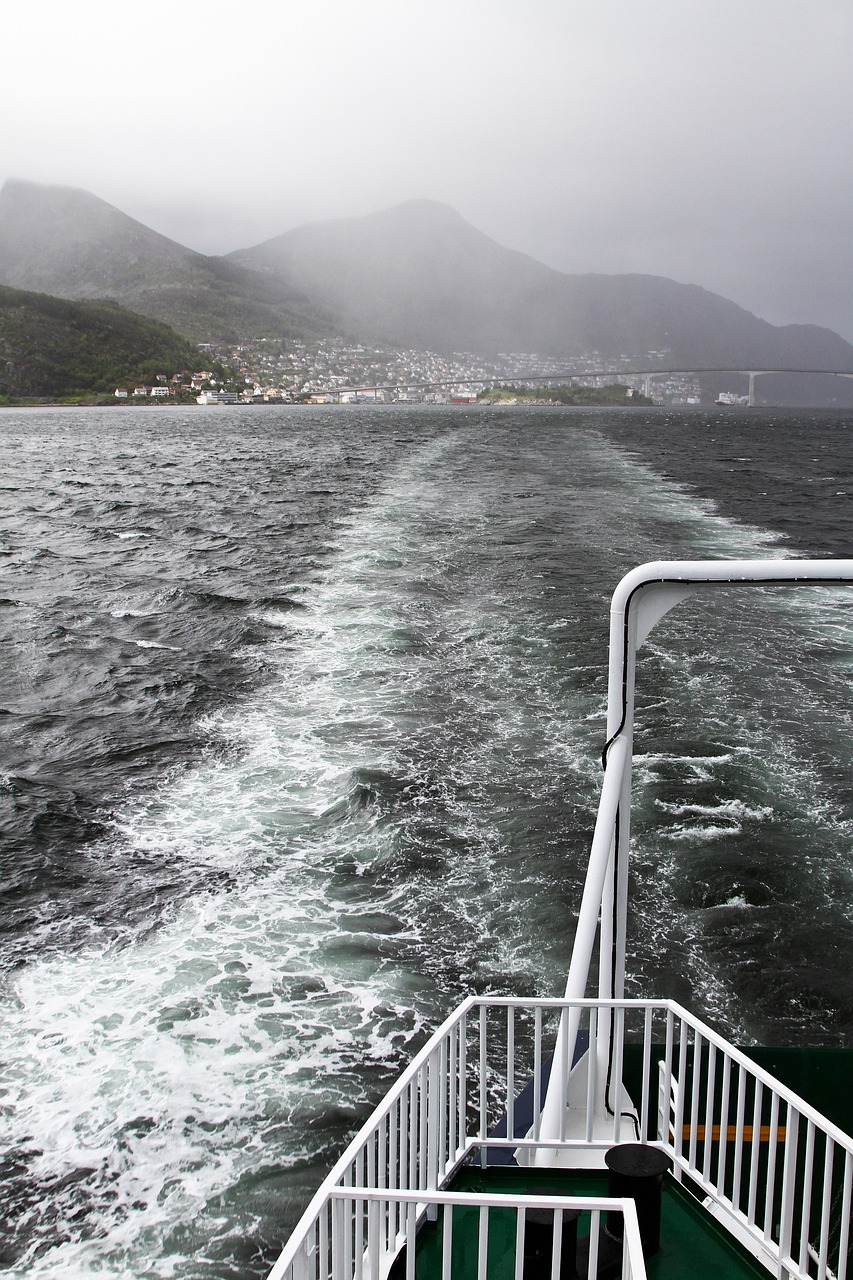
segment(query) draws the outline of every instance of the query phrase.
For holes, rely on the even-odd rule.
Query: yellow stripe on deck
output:
[[[761,1125],[758,1131],[758,1141],[761,1143],[770,1142],[772,1134],[771,1125]],[[740,1135],[743,1142],[752,1143],[754,1139],[754,1127],[746,1124],[740,1131]],[[734,1142],[738,1140],[739,1131],[736,1125],[727,1125],[725,1133],[726,1142]],[[714,1124],[711,1131],[711,1142],[721,1142],[721,1125]],[[706,1141],[706,1125],[698,1125],[695,1130],[697,1141],[702,1142]],[[775,1140],[782,1143],[786,1140],[786,1127],[778,1126],[775,1131]],[[684,1124],[681,1137],[684,1142],[689,1142],[693,1131],[689,1124]]]

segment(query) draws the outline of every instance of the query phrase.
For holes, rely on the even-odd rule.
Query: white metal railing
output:
[[[758,1258],[780,1276],[847,1280],[853,1183],[853,1141],[739,1051],[673,1001],[565,1001],[470,998],[436,1032],[347,1149],[315,1197],[271,1273],[272,1280],[381,1280],[418,1223],[429,1219],[443,1203],[490,1209],[492,1201],[472,1193],[450,1200],[443,1190],[464,1160],[487,1165],[503,1150],[522,1156],[545,1145],[569,1163],[582,1151],[599,1153],[620,1142],[646,1141],[668,1153],[673,1177],[704,1198],[708,1210]],[[567,1034],[568,1011],[573,1009],[593,1044],[603,1018],[613,1030],[604,1080],[598,1080],[599,1062],[594,1053],[588,1062],[583,1123],[544,1139],[540,1133],[540,1105],[549,1068],[562,1074],[553,1084],[564,1099],[569,1091],[569,1074],[552,1055],[556,1037]],[[630,1113],[615,1101],[624,1078],[634,1102]],[[498,1198],[503,1208],[526,1205],[527,1199]],[[345,1228],[334,1227],[336,1213],[344,1213]]]
[[[430,1280],[449,1280],[463,1276],[485,1280],[491,1257],[500,1265],[501,1274],[523,1280],[529,1234],[528,1215],[529,1210],[553,1212],[552,1240],[545,1259],[541,1253],[536,1257],[538,1276],[559,1280],[564,1246],[563,1216],[585,1214],[588,1220],[581,1280],[596,1280],[605,1220],[613,1233],[613,1218],[621,1219],[615,1232],[624,1242],[619,1273],[623,1280],[647,1280],[636,1208],[631,1199],[468,1193],[430,1192],[424,1202],[419,1192],[389,1192],[363,1187],[332,1189],[322,1214],[316,1219],[290,1274],[301,1280],[318,1280],[345,1274],[359,1280],[388,1275],[396,1254],[395,1276],[402,1280],[415,1280],[418,1222],[423,1211],[434,1214],[435,1227],[428,1245],[422,1244],[421,1275],[427,1267]]]
[[[853,1274],[850,1257],[853,1190],[853,1140],[725,1040],[673,1003],[668,1013],[666,1042],[659,1066],[660,1081],[658,1138],[671,1154],[675,1179],[687,1179],[705,1195],[707,1207],[755,1256],[782,1277],[844,1278]]]

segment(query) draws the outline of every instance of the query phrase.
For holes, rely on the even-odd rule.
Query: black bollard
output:
[[[659,1251],[663,1178],[670,1165],[670,1158],[658,1148],[642,1144],[621,1144],[612,1148],[606,1153],[605,1162],[609,1171],[609,1194],[614,1197],[634,1199],[636,1207],[644,1257],[652,1258]],[[621,1240],[623,1233],[623,1216],[612,1212],[608,1217],[605,1230],[613,1238]]]
[[[531,1208],[526,1209],[523,1274],[524,1280],[550,1280],[552,1257],[555,1210]],[[559,1275],[561,1280],[576,1280],[577,1222],[581,1211],[565,1209],[562,1213],[561,1258]],[[550,1196],[561,1196],[566,1194],[563,1188],[556,1187],[537,1187],[535,1193]]]

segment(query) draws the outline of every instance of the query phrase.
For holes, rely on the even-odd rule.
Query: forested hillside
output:
[[[59,398],[111,392],[120,384],[153,382],[159,376],[196,367],[199,350],[169,327],[105,301],[77,302],[0,286],[0,398],[8,400],[27,398]]]

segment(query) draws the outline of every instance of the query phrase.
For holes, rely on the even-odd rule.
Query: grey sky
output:
[[[849,0],[378,0],[262,0],[243,5],[216,0],[156,0],[118,5],[112,0],[17,0],[16,12],[3,18],[5,55],[0,83],[0,181],[10,176],[84,187],[163,233],[204,252],[224,252],[258,242],[306,221],[365,213],[417,196],[444,200],[492,237],[565,271],[648,272],[703,285],[776,322],[825,323],[853,341],[853,255],[850,251],[853,166],[853,3]]]

